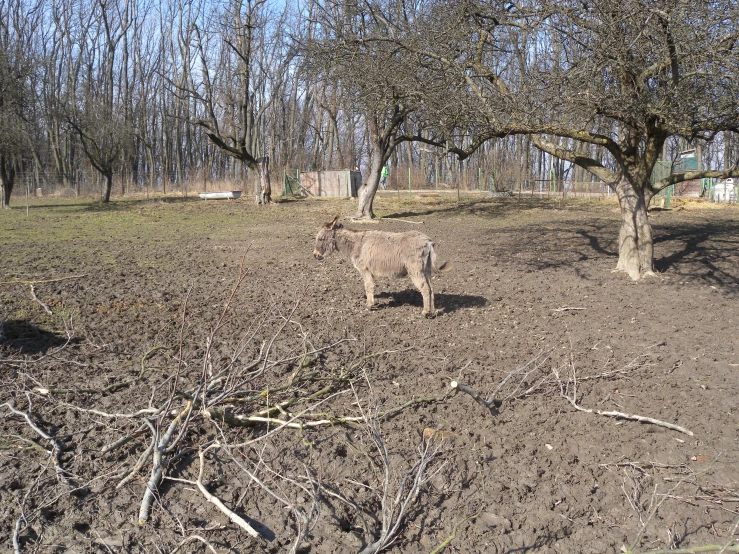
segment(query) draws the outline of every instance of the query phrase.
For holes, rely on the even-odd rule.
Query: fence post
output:
[[[551,197],[551,193],[556,191],[555,190],[555,182],[554,177],[555,173],[553,169],[550,169],[549,174],[549,192],[550,192],[549,196]]]

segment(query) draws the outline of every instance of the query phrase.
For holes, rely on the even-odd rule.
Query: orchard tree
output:
[[[283,89],[289,66],[295,54],[289,42],[288,22],[290,7],[274,1],[260,0],[231,0],[222,6],[208,3],[194,4],[196,9],[187,9],[184,35],[180,40],[182,51],[176,77],[169,82],[175,93],[193,100],[198,109],[189,119],[202,129],[213,144],[225,154],[240,161],[245,167],[256,171],[260,181],[256,196],[257,204],[271,203],[271,186],[269,176],[269,157],[258,153],[267,153],[269,145],[265,144],[265,114]]]
[[[33,101],[33,94],[31,88],[32,77],[36,66],[33,54],[33,27],[38,24],[38,5],[28,6],[19,0],[9,0],[0,4],[0,207],[8,208],[19,164],[29,148],[30,133],[28,127],[34,122],[29,122],[30,106]],[[32,7],[31,16],[26,12]]]
[[[739,3],[732,0],[697,2],[684,0],[558,0],[519,3],[491,0],[431,1],[425,4],[425,20],[418,19],[414,40],[401,42],[412,56],[424,56],[436,66],[458,96],[454,103],[435,98],[435,120],[454,122],[445,132],[462,129],[474,137],[463,147],[456,136],[448,136],[458,144],[450,149],[465,157],[488,138],[519,134],[529,135],[537,148],[580,167],[606,183],[618,197],[621,213],[618,268],[635,280],[653,274],[653,234],[647,211],[651,198],[666,186],[691,178],[739,176],[737,168],[688,172],[651,183],[652,171],[669,137],[711,140],[718,132],[739,130]],[[590,155],[584,146],[595,145],[608,154],[605,163]]]
[[[429,134],[422,135],[426,126],[420,114],[430,75],[421,56],[400,47],[406,40],[405,34],[411,30],[418,15],[418,5],[400,0],[392,1],[361,0],[357,2],[325,0],[317,11],[320,25],[305,51],[318,80],[343,91],[350,109],[362,115],[368,132],[369,152],[369,174],[359,190],[356,218],[374,218],[373,201],[379,185],[382,169],[398,145],[408,141],[420,141],[436,145],[441,144]]]
[[[88,40],[80,42],[79,56],[81,60],[80,83],[69,95],[69,104],[65,106],[68,123],[78,136],[84,153],[92,167],[104,178],[101,199],[104,204],[110,201],[114,169],[119,165],[122,152],[132,133],[121,98],[124,88],[121,83],[123,65],[120,60],[123,54],[121,46],[132,24],[130,3],[117,0],[93,0],[84,16],[95,23],[86,30]]]

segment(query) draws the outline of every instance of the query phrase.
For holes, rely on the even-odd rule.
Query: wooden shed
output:
[[[300,172],[300,182],[301,188],[308,196],[321,197],[356,197],[358,189],[361,185],[361,172],[346,169],[342,170],[326,170],[311,172]]]

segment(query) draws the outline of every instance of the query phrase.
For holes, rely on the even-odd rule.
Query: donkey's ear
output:
[[[336,215],[334,218],[327,226],[328,229],[333,229],[339,225],[338,222],[340,216]]]

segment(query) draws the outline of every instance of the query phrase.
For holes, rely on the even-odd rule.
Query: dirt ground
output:
[[[378,281],[378,310],[365,310],[362,280],[350,264],[333,255],[320,263],[311,257],[318,225],[354,210],[353,201],[285,201],[261,209],[248,202],[186,199],[124,200],[105,206],[84,201],[50,200],[0,213],[0,318],[5,318],[0,353],[0,550],[30,552],[360,552],[389,529],[389,552],[619,552],[739,544],[736,521],[739,508],[739,208],[698,205],[653,213],[657,277],[636,283],[615,272],[619,216],[616,204],[505,199],[411,199],[388,197],[375,202],[380,221],[347,227],[425,232],[454,270],[433,279],[439,317],[423,319],[421,297],[408,280]],[[166,465],[144,525],[139,524],[142,501],[154,462],[143,453],[154,443]],[[259,533],[254,539],[208,500],[197,486],[200,450],[204,456],[203,487]],[[582,408],[643,416],[680,426],[692,435],[658,425],[577,410],[570,400]],[[453,379],[503,403],[490,411],[465,392],[449,393]]]

